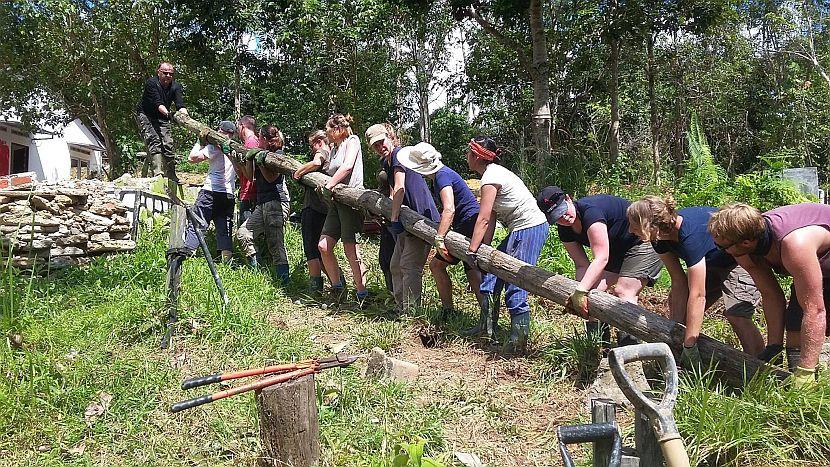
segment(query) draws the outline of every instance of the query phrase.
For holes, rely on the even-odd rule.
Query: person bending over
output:
[[[735,262],[734,258],[719,249],[707,229],[708,221],[717,208],[704,206],[688,207],[678,211],[673,197],[646,196],[628,206],[627,214],[631,231],[644,242],[650,242],[664,264],[671,278],[671,288],[669,296],[669,306],[671,317],[674,321],[686,324],[681,358],[686,364],[697,365],[701,364],[697,343],[704,317],[704,311],[722,296],[725,310],[724,315],[732,327],[746,353],[757,355],[764,349],[763,337],[751,318],[760,300],[760,294],[748,273]],[[686,264],[685,271],[680,260]]]
[[[788,365],[793,372],[793,382],[801,387],[812,383],[822,346],[828,333],[828,311],[830,307],[830,206],[816,203],[806,203],[779,207],[763,213],[746,204],[737,203],[724,206],[711,216],[708,227],[717,245],[735,258],[739,265],[749,272],[761,293],[768,334],[767,347],[759,357],[768,361],[779,358],[784,342],[784,333],[786,328],[786,350]],[[774,273],[791,276],[793,280],[789,304]]]
[[[441,162],[441,155],[431,144],[422,142],[417,144],[409,149],[398,153],[398,159],[402,165],[425,177],[432,182],[434,198],[440,200],[441,212],[434,244],[436,254],[430,262],[429,266],[435,280],[442,306],[441,317],[454,312],[452,283],[447,269],[451,265],[457,264],[461,261],[449,254],[444,242],[445,235],[451,229],[467,237],[472,236],[479,211],[479,204],[471,190],[459,174]],[[470,286],[474,292],[478,303],[482,303],[480,290],[481,278],[480,271],[463,263]]]
[[[549,224],[557,224],[558,234],[567,252],[574,262],[576,271],[576,279],[579,283],[573,294],[569,297],[566,309],[584,318],[588,318],[588,295],[591,288],[602,291],[613,289],[614,295],[631,303],[637,303],[639,294],[644,286],[653,284],[659,275],[662,264],[657,254],[649,243],[644,243],[630,232],[626,211],[631,202],[612,195],[601,194],[584,197],[575,201],[557,186],[550,186],[543,189],[537,198],[538,205],[545,213]],[[590,319],[585,325],[588,335],[599,331],[606,345],[610,340],[610,328]],[[618,333],[618,343],[623,345],[635,340],[624,333]],[[590,248],[594,259],[589,260],[584,247]]]

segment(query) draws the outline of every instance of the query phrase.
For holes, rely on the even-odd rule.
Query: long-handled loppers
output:
[[[331,368],[349,366],[357,360],[356,356],[341,355],[337,354],[326,358],[301,361],[296,363],[268,366],[239,371],[192,378],[182,381],[182,389],[187,389],[224,381],[259,375],[272,375],[251,383],[235,387],[215,393],[179,402],[172,405],[171,410],[174,413],[221,399],[246,392],[261,389],[271,385],[288,381]]]

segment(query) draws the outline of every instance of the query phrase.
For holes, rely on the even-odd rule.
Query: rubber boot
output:
[[[499,328],[498,324],[500,311],[500,294],[494,294],[490,296],[489,310],[491,319],[488,322],[487,337],[494,343],[498,343]]]
[[[482,293],[482,301],[480,305],[480,316],[477,325],[462,331],[462,335],[478,337],[492,332],[492,323],[489,319],[491,315],[490,306],[493,300],[492,293]]]
[[[274,276],[275,280],[279,282],[283,286],[288,286],[290,277],[289,264],[277,264],[275,267],[275,271]]]
[[[800,347],[786,347],[785,351],[787,359],[787,364],[789,371],[794,373],[796,368],[800,365]]]
[[[248,265],[251,269],[258,269],[259,265],[259,262],[256,255],[252,255],[247,257]]]
[[[526,312],[519,315],[511,315],[511,322],[509,338],[505,344],[503,352],[507,355],[524,355],[526,352],[529,333],[530,319],[530,313]]]

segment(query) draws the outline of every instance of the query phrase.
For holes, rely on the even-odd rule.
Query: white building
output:
[[[13,116],[7,119],[0,118],[0,176],[34,171],[40,181],[54,182],[69,178],[85,178],[88,173],[99,174],[106,159],[105,148],[97,128],[90,128],[78,119],[57,127],[40,126],[31,133],[24,129],[20,121]]]

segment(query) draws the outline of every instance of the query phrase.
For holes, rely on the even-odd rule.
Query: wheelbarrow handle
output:
[[[559,439],[559,448],[565,467],[574,467],[574,463],[567,448],[566,444],[571,444],[611,440],[612,446],[610,454],[608,467],[619,467],[621,462],[622,450],[621,440],[615,423],[606,422],[608,423],[601,423],[566,426],[561,426],[557,428],[557,435]]]

